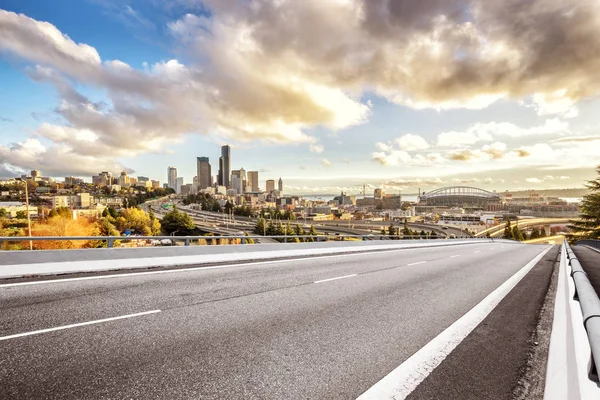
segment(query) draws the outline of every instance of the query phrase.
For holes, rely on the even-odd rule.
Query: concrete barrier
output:
[[[0,253],[0,279],[36,275],[47,275],[140,268],[188,265],[204,265],[233,262],[346,253],[427,247],[460,245],[487,242],[488,240],[477,239],[452,241],[434,240],[404,241],[376,241],[296,243],[279,243],[275,244],[171,247],[113,249],[52,250],[48,251],[8,251]]]

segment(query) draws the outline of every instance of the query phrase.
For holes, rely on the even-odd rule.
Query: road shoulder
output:
[[[543,390],[550,331],[546,328],[548,315],[552,316],[553,306],[546,302],[554,298],[555,285],[551,286],[559,247],[555,245],[479,325],[410,395],[408,399],[491,399],[538,398],[540,386]],[[536,370],[532,370],[532,360],[536,363]]]

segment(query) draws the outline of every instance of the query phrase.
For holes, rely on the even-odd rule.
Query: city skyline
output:
[[[313,2],[266,2],[250,14],[251,1],[237,9],[226,2],[146,2],[135,0],[126,5],[110,1],[62,1],[72,12],[64,13],[41,2],[8,1],[0,13],[0,79],[5,95],[0,100],[0,178],[19,176],[37,168],[52,177],[89,177],[101,171],[123,172],[163,179],[165,166],[173,165],[190,184],[198,169],[189,160],[208,155],[216,172],[225,142],[235,154],[234,167],[260,172],[262,181],[285,176],[287,194],[358,192],[363,184],[391,191],[411,192],[461,184],[499,191],[524,189],[577,188],[593,177],[600,144],[600,115],[595,111],[600,104],[594,69],[600,43],[593,21],[600,16],[600,5],[590,0],[569,4],[548,24],[546,9],[555,0],[535,0],[517,7],[529,16],[528,25],[517,29],[497,5],[476,0],[438,3],[398,11],[378,1],[351,0],[319,6]],[[298,18],[297,25],[268,20],[277,13],[275,6]],[[319,17],[314,37],[295,28],[308,25],[310,15]],[[251,26],[247,42],[237,42],[245,26]],[[286,54],[277,51],[283,39],[288,47]],[[383,21],[381,30],[375,28],[373,15]],[[550,40],[564,38],[559,48]],[[573,52],[573,48],[589,49],[589,53]],[[556,47],[554,53],[536,50]]]

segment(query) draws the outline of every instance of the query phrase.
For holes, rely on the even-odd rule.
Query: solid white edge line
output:
[[[290,261],[290,259],[284,259],[282,260],[260,261],[254,262],[250,261],[243,263],[228,264],[213,266],[205,266],[182,268],[154,271],[137,272],[107,275],[74,278],[54,279],[4,284],[0,284],[0,289],[13,287],[35,285],[48,284],[99,279],[105,279],[124,278],[132,276],[136,276],[162,274],[217,269],[266,264],[285,263]],[[372,250],[356,251],[344,253],[329,254],[325,255],[317,254],[311,257],[293,258],[292,261],[301,261],[339,257],[360,256],[370,256],[374,253],[379,252],[396,252],[410,250],[425,249],[430,246],[405,246],[397,249],[383,250]],[[483,243],[470,242],[461,245],[478,245]],[[446,247],[456,244],[442,244],[438,247]],[[88,271],[91,272],[110,272],[106,270],[102,271]],[[120,261],[118,260],[107,260],[107,262],[112,261]]]
[[[34,335],[61,330],[102,323],[107,322],[123,319],[137,317],[145,315],[157,313],[162,311],[158,309],[155,310],[126,315],[98,320],[90,321],[86,322],[67,325],[51,328],[10,335],[8,336],[0,337],[0,341]]]
[[[452,255],[450,258],[460,257],[462,255]]]
[[[600,253],[600,250],[595,248],[588,245],[583,245],[583,247],[587,248],[596,252]]]
[[[549,246],[518,271],[464,315],[406,360],[399,366],[358,397],[358,400],[405,399],[471,332],[519,282],[553,246]]]
[[[332,281],[342,279],[353,277],[357,276],[359,274],[350,274],[352,275],[348,275],[337,277],[320,280],[314,282],[315,284]]]
[[[428,262],[426,261],[420,261],[418,262],[406,264],[409,266],[417,265],[422,264]]]

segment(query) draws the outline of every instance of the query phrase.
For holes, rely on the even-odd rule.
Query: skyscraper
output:
[[[231,166],[230,145],[225,145],[221,147],[221,156],[219,159],[219,169],[217,179],[219,185],[222,185],[229,189],[231,185],[230,177],[231,171]]]
[[[258,171],[248,171],[247,174],[247,179],[249,188],[250,186],[250,191],[253,192],[258,192],[259,188],[259,186],[258,181],[259,183],[258,175]]]
[[[175,167],[169,166],[167,170],[167,176],[168,176],[167,180],[167,184],[168,188],[172,188],[170,189],[176,190],[177,170]]]
[[[275,181],[273,180],[267,180],[266,183],[266,192],[269,193],[273,192],[275,189]]]
[[[283,182],[281,177],[280,176],[278,183],[278,190],[279,192],[283,192]]]
[[[208,157],[197,157],[197,168],[198,186],[198,190],[202,190],[211,187],[212,185],[211,165],[210,165]]]
[[[184,181],[183,177],[177,177],[176,182],[176,193],[181,193],[181,187],[183,186],[184,182]]]

